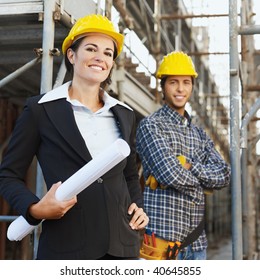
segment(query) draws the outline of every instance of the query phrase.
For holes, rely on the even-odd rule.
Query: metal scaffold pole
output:
[[[40,92],[42,94],[52,89],[53,69],[53,57],[51,54],[51,50],[53,50],[54,44],[55,28],[55,24],[53,16],[55,10],[56,0],[44,0],[44,11],[43,32],[42,47],[43,51],[42,58],[41,79],[41,83]],[[41,169],[38,162],[37,166],[36,187],[36,195],[41,198],[43,195],[44,185],[44,181]],[[34,259],[36,256],[38,245],[38,235],[36,230],[34,237]]]
[[[229,29],[230,51],[230,150],[231,172],[231,180],[232,202],[232,251],[233,259],[237,260],[241,260],[243,257],[242,246],[243,248],[242,237],[242,212],[241,189],[240,143],[240,99],[238,87],[239,75],[239,68],[238,45],[237,38],[238,34],[237,15],[237,0],[229,0]]]

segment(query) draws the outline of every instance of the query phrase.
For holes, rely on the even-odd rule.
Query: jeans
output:
[[[177,260],[206,260],[206,249],[199,251],[193,252],[192,249],[191,245],[188,245],[185,249],[184,251],[179,252],[179,254],[177,256]]]

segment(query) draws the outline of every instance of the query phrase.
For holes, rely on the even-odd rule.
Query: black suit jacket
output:
[[[136,202],[138,206],[142,208],[142,197],[136,165],[136,158],[134,142],[135,132],[135,117],[134,112],[118,104],[111,108],[122,134],[122,138],[130,145],[131,151],[129,156],[102,177],[103,180],[98,180],[78,195],[78,203],[66,213],[64,217],[58,220],[45,220],[42,224],[42,232],[40,236],[37,259],[96,259],[107,253],[122,257],[136,257],[139,253],[139,233],[131,229],[128,224],[130,219],[127,213],[127,209],[132,202]],[[42,96],[37,96],[28,99],[23,112],[18,119],[5,156],[2,162],[0,172],[0,193],[18,213],[24,216],[30,224],[36,224],[41,221],[28,217],[28,207],[40,199],[25,186],[24,180],[27,171],[35,155],[39,161],[45,180],[48,189],[55,183],[59,181],[63,182],[91,160],[91,156],[81,135],[76,124],[70,103],[64,98],[41,104],[37,103]]]

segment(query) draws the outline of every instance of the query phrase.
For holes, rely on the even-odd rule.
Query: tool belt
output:
[[[145,233],[146,237],[146,242],[144,239],[140,250],[140,258],[142,258],[148,260],[165,260],[176,259],[181,243],[179,242],[170,242],[157,237],[153,237]]]
[[[177,241],[173,242],[169,241],[156,237],[154,233],[146,230],[143,236],[143,240],[140,251],[140,258],[148,260],[176,260],[178,254],[180,250],[186,247],[198,239],[204,229],[204,217],[197,227],[181,242]]]

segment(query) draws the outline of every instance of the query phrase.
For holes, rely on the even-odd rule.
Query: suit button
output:
[[[103,179],[101,177],[97,179],[97,182],[101,184],[103,181]]]

